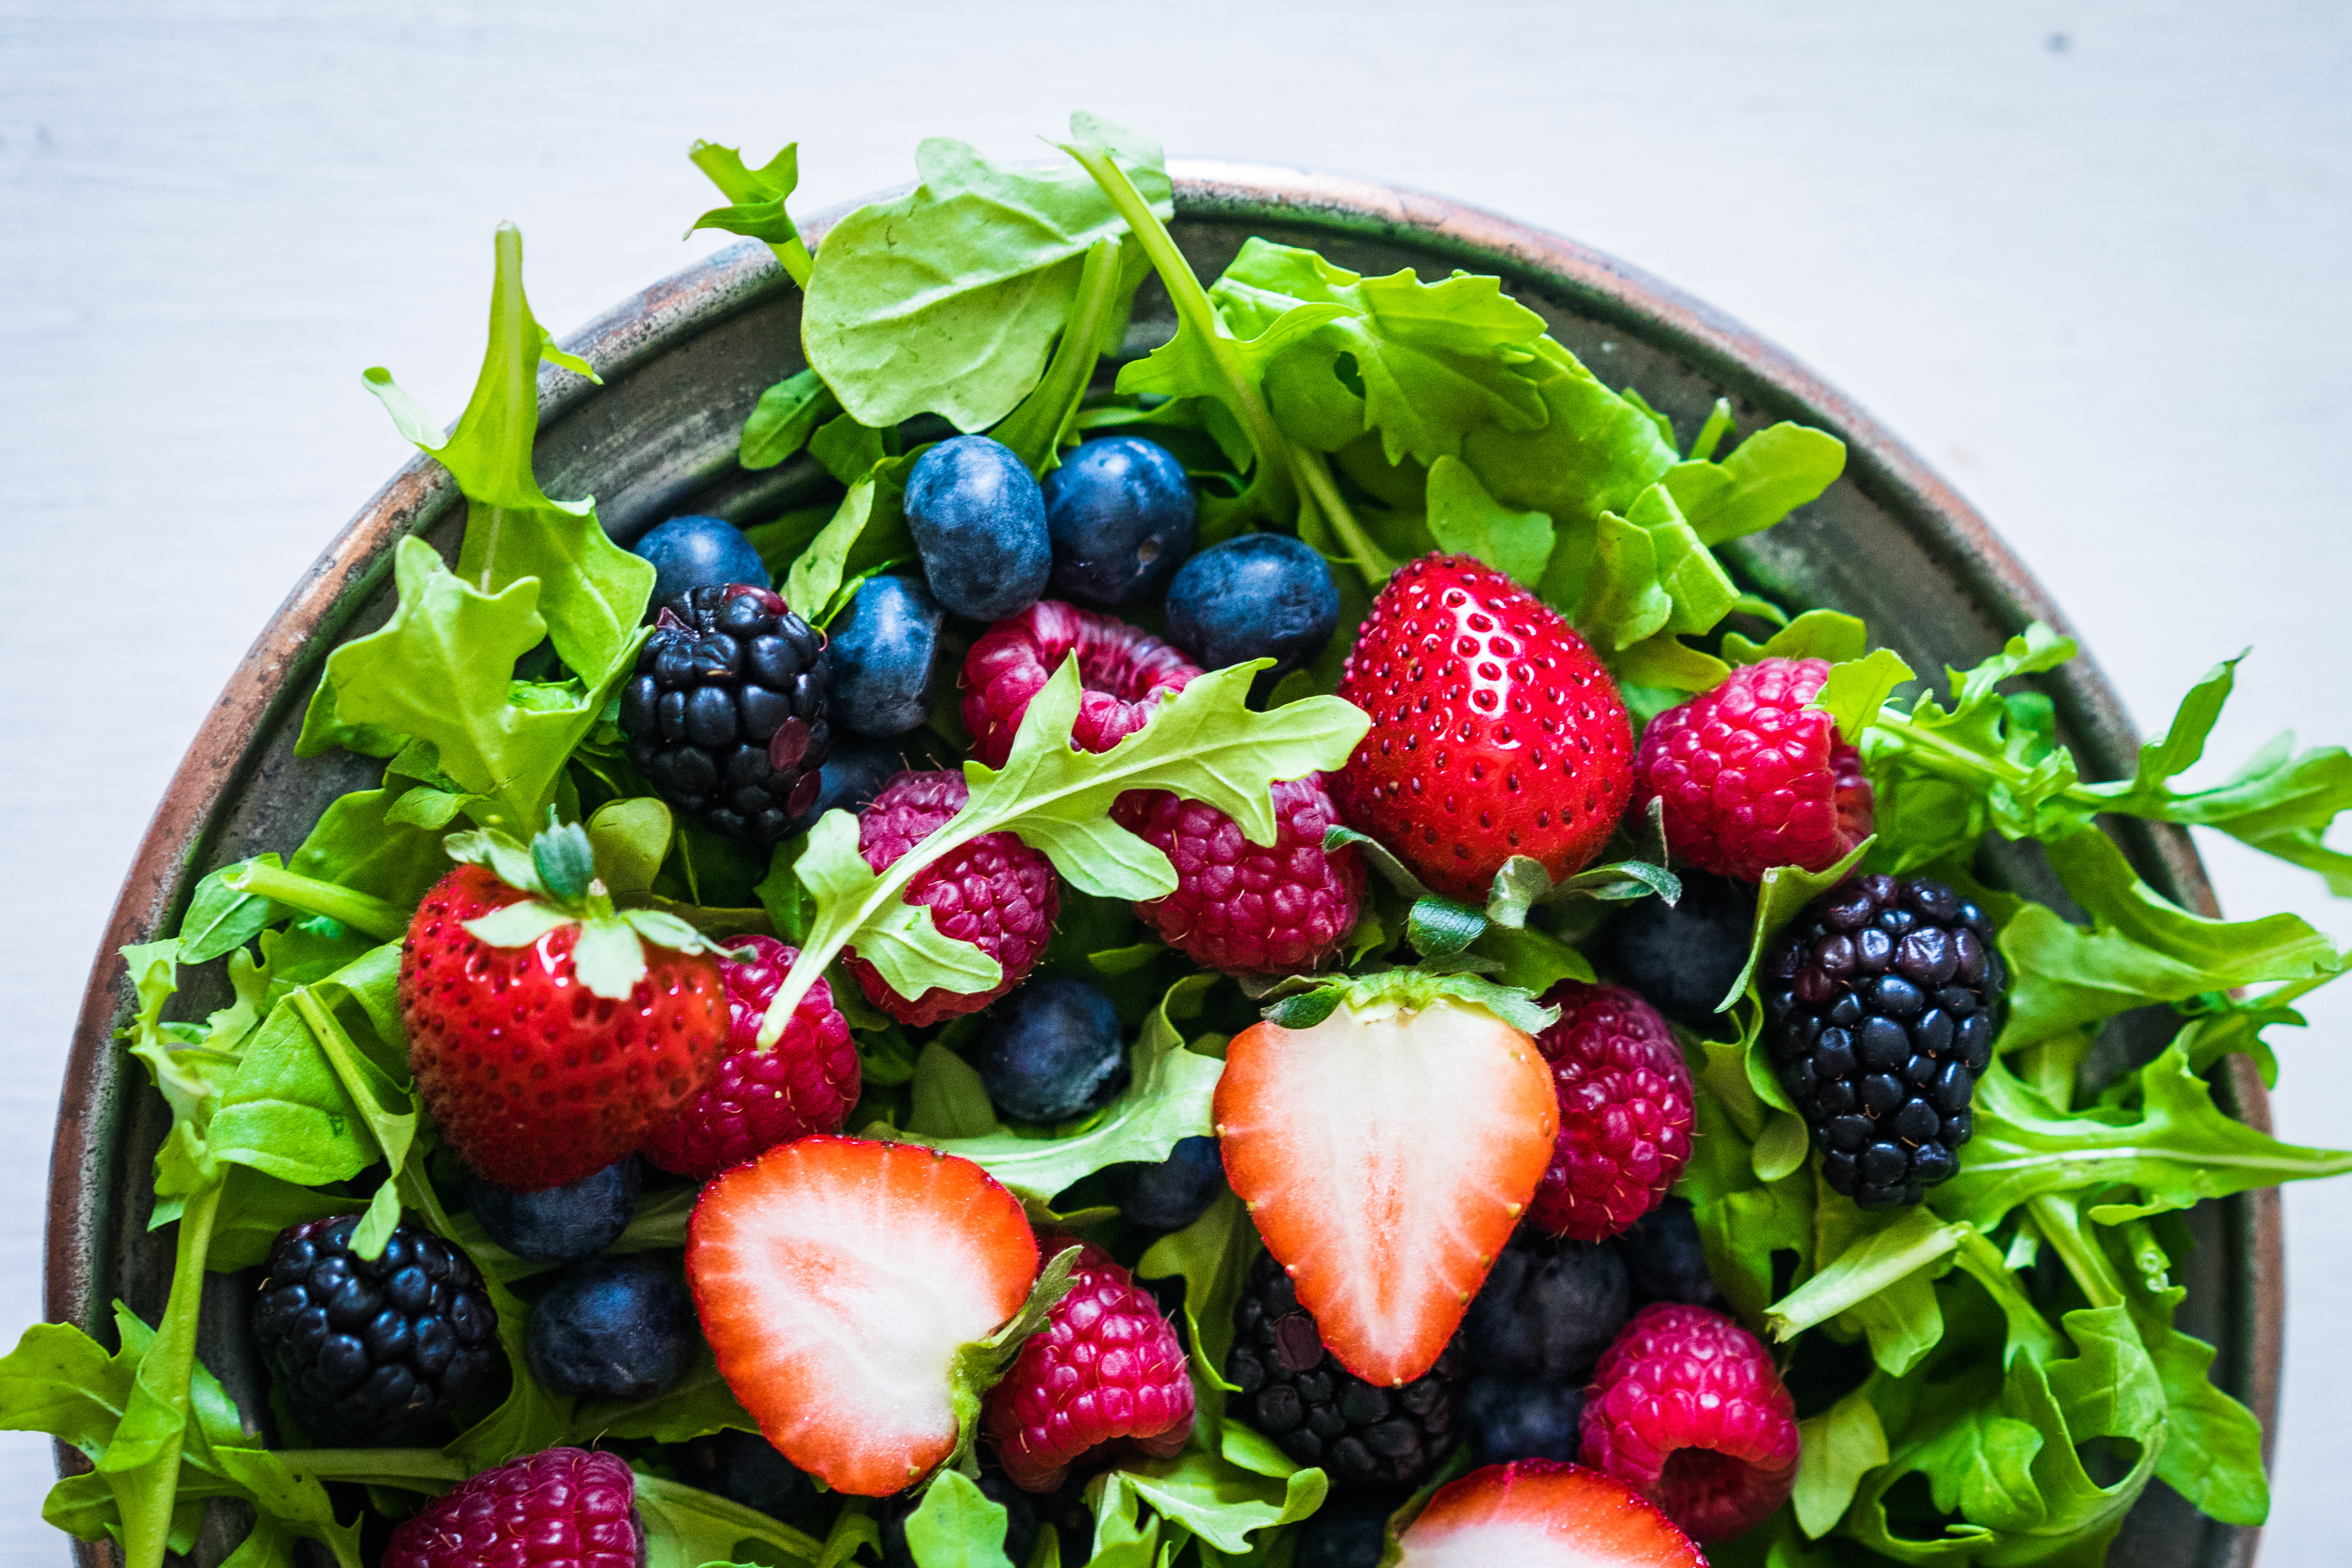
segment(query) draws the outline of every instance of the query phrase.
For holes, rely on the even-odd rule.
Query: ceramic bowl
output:
[[[1727,395],[1744,429],[1787,418],[1829,429],[1848,444],[1846,474],[1820,500],[1769,531],[1727,547],[1731,568],[1781,602],[1853,612],[1918,670],[1973,664],[2033,618],[2065,625],[2048,595],[1976,511],[1890,432],[1787,353],[1706,306],[1590,247],[1444,199],[1366,182],[1263,165],[1176,162],[1174,235],[1202,278],[1214,278],[1250,235],[1313,247],[1358,271],[1494,272],[1607,383],[1633,386],[1687,430]],[[453,554],[465,509],[445,469],[421,457],[399,471],[327,547],[267,625],[193,742],[131,866],[89,979],[61,1096],[48,1201],[47,1316],[106,1336],[110,1301],[120,1296],[152,1321],[160,1313],[173,1263],[168,1236],[148,1233],[151,1158],[170,1121],[163,1103],[112,1041],[131,1008],[116,948],[173,930],[197,879],[220,864],[298,843],[330,800],[374,783],[382,764],[340,753],[306,762],[292,753],[304,707],[329,651],[388,617],[393,546],[417,532]],[[745,243],[719,252],[629,299],[566,343],[598,368],[604,385],[551,367],[541,371],[538,473],[552,496],[594,495],[604,523],[624,542],[682,510],[755,521],[782,510],[819,478],[804,461],[748,473],[734,461],[738,430],[762,388],[798,367],[800,296],[762,246]],[[2282,1230],[2275,1192],[2256,1192],[2199,1206],[2181,1326],[2219,1346],[2214,1379],[2272,1425],[2282,1342]],[[2158,1481],[2133,1512],[2109,1562],[2184,1568],[2251,1563],[2256,1532],[2206,1521]],[[2086,778],[2127,773],[2140,738],[2094,662],[2084,657],[2044,682]],[[251,1412],[266,1407],[244,1321],[249,1281],[215,1277],[207,1289],[202,1353]],[[2130,823],[2123,842],[2147,879],[2189,908],[2213,912],[2211,893],[2185,833]],[[2242,1120],[2267,1126],[2265,1094],[2244,1057],[2233,1057],[2219,1094]],[[1129,348],[1138,353],[1173,333],[1172,313],[1155,281],[1139,297]],[[199,1018],[229,997],[218,963],[189,973],[172,1016]],[[216,1563],[226,1544],[217,1522],[197,1556]]]

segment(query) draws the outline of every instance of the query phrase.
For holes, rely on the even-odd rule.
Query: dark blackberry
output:
[[[481,1279],[464,1253],[438,1237],[405,1225],[396,1226],[378,1259],[362,1261],[348,1247],[357,1217],[312,1221],[283,1230],[272,1248],[254,1321],[259,1349],[296,1415],[315,1436],[338,1444],[376,1442],[445,1416],[478,1384],[495,1359],[496,1318]]]
[[[1654,897],[1625,904],[1602,936],[1601,957],[1616,978],[1640,994],[1667,1017],[1694,1029],[1714,1030],[1717,1024],[1717,1009],[1745,965],[1755,917],[1755,887],[1685,867],[1678,868],[1683,894],[1672,907]]]
[[[1633,1289],[1635,1307],[1661,1300],[1692,1305],[1712,1305],[1717,1299],[1690,1202],[1673,1195],[1615,1239]]]
[[[1241,1391],[1229,1401],[1228,1413],[1259,1429],[1300,1465],[1323,1467],[1337,1487],[1414,1487],[1433,1473],[1455,1445],[1455,1401],[1461,1372],[1462,1352],[1450,1343],[1428,1373],[1399,1389],[1381,1388],[1349,1374],[1325,1348],[1312,1318],[1299,1304],[1290,1278],[1270,1255],[1260,1254],[1236,1310],[1234,1343],[1224,1365],[1226,1380]]]
[[[764,587],[736,584],[691,589],[665,605],[621,695],[619,719],[634,763],[667,802],[729,837],[762,844],[779,841],[815,800],[831,741],[827,698],[830,673],[825,639]]]
[[[1852,879],[1811,905],[1767,954],[1760,984],[1768,1014],[1764,1040],[1792,1101],[1809,1122],[1831,1186],[1868,1208],[1918,1202],[1927,1188],[1948,1179],[1958,1168],[1958,1151],[1972,1135],[1970,1102],[1976,1081],[1990,1063],[2006,976],[1984,912],[1939,882],[1874,875]]]
[[[1465,1315],[1458,1342],[1469,1371],[1520,1380],[1580,1384],[1632,1313],[1628,1272],[1615,1244],[1555,1240],[1525,1226],[1506,1244]]]

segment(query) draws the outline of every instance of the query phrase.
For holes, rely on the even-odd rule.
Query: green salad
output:
[[[2143,876],[2125,819],[2211,827],[2352,891],[2352,855],[2324,841],[2352,803],[2352,755],[2282,738],[2232,773],[2188,784],[2238,674],[2227,658],[2183,699],[2128,778],[2084,779],[2038,679],[2077,649],[2047,626],[1965,669],[1917,670],[1833,608],[1788,603],[1723,550],[1819,498],[1843,472],[1833,437],[1789,423],[1744,431],[1725,399],[1695,429],[1582,363],[1500,279],[1367,276],[1307,248],[1248,239],[1218,279],[1198,277],[1167,226],[1177,215],[1160,148],[1077,115],[1057,164],[930,141],[919,184],[846,214],[811,247],[789,214],[797,156],[696,146],[725,203],[693,226],[764,242],[801,295],[800,338],[740,426],[742,470],[783,469],[790,506],[702,520],[688,543],[740,563],[673,592],[684,557],[608,536],[591,499],[551,498],[534,475],[542,363],[596,378],[531,315],[519,234],[499,231],[488,347],[471,400],[446,432],[381,368],[364,378],[403,435],[445,468],[467,502],[454,561],[414,534],[386,563],[397,605],[323,661],[297,753],[382,762],[381,784],[335,800],[299,842],[216,867],[195,882],[174,934],[124,949],[138,1006],[121,1031],[167,1106],[150,1245],[174,1250],[158,1320],[116,1303],[111,1329],[39,1323],[0,1362],[0,1418],[89,1462],[50,1492],[44,1517],[85,1542],[116,1542],[131,1568],[224,1552],[232,1567],[508,1561],[430,1535],[436,1508],[510,1468],[567,1458],[620,1491],[620,1543],[545,1562],[1121,1568],[1475,1561],[1442,1535],[1492,1468],[1601,1480],[1689,1557],[1614,1547],[1527,1561],[2093,1565],[2159,1480],[2210,1518],[2256,1526],[2267,1514],[2262,1429],[2176,1322],[2200,1201],[2352,1169],[2352,1154],[2278,1142],[2215,1101],[2232,1057],[2277,1068],[2264,1035],[2347,956],[2302,919],[2221,920],[2180,908]],[[898,1404],[835,1410],[868,1361],[931,1368],[878,1286],[818,1332],[758,1259],[824,1248],[830,1193],[963,1173],[945,1218],[888,1209],[842,1256],[907,1262],[937,1369]],[[1669,1441],[1761,1500],[1710,1514],[1686,1458],[1625,1460],[1640,1333],[1729,1335],[1777,1458],[1725,1438]],[[1097,1441],[1033,1452],[1026,1380],[1076,1377],[1091,1314],[1125,1312],[1171,1357]],[[1643,1058],[1640,1154],[1600,1138],[1564,1063],[1604,1035]],[[1358,1222],[1396,1152],[1465,1217],[1458,1257],[1446,1215]],[[1423,633],[1467,591],[1457,732],[1412,685],[1457,654]],[[197,1341],[253,1334],[270,1371],[233,1398]],[[1426,1127],[1380,1121],[1387,1066],[1428,1076]],[[611,1221],[577,1247],[544,1243],[545,1194]],[[1585,1348],[1514,1363],[1495,1325],[1521,1311],[1545,1343]],[[1130,318],[1163,291],[1175,336],[1143,344]],[[1102,567],[1087,530],[1151,529]],[[1817,745],[1821,795],[1769,759]]]

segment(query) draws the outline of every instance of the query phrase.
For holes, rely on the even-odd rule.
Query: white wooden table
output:
[[[1599,4],[1202,3],[1181,8],[1034,3],[425,4],[0,0],[0,822],[6,822],[0,1005],[12,1034],[0,1128],[0,1340],[37,1316],[45,1156],[69,1022],[115,885],[181,749],[247,641],[323,542],[407,453],[357,375],[380,362],[445,417],[460,407],[479,353],[493,224],[522,224],[537,313],[559,328],[583,320],[704,247],[675,237],[710,196],[683,153],[698,135],[765,153],[797,137],[812,206],[903,181],[919,135],[948,132],[1022,157],[1081,106],[1150,129],[1174,151],[1321,165],[1436,189],[1593,242],[1696,292],[1790,346],[1902,432],[1980,505],[2065,605],[2145,726],[2218,658],[2255,645],[2213,752],[2233,762],[2281,728],[2352,741],[2343,635],[2352,332],[2352,15],[2337,5],[2138,0]],[[2291,1189],[2288,1375],[2268,1563],[2340,1561],[2340,1417],[2352,1400],[2352,1183]],[[2315,1000],[2306,1034],[2280,1031],[2284,1136],[2352,1142],[2352,984]],[[36,1521],[50,1463],[43,1439],[0,1436],[0,1564],[58,1563],[63,1542]],[[2219,842],[2205,846],[2225,905],[2241,914],[2289,906],[2341,935],[2352,921],[2311,879]]]

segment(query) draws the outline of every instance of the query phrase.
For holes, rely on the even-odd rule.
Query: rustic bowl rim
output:
[[[1981,514],[1895,435],[1796,357],[1728,315],[1631,265],[1584,244],[1455,200],[1368,179],[1286,165],[1213,159],[1170,159],[1179,220],[1281,222],[1397,242],[1536,285],[1690,366],[1769,415],[1815,424],[1846,442],[1848,479],[1906,528],[1964,591],[2012,631],[2037,618],[2072,635],[2066,616]],[[102,1145],[124,1094],[144,1087],[126,1072],[113,1040],[132,1003],[117,949],[156,938],[179,915],[207,839],[252,773],[271,712],[299,694],[350,608],[375,586],[393,545],[447,500],[454,483],[437,462],[421,455],[402,467],[324,548],[269,620],[232,674],[168,784],[127,872],[89,976],[64,1076],[51,1156],[45,1248],[45,1318],[100,1332],[96,1263],[106,1182]],[[563,341],[609,381],[789,284],[766,246],[747,242],[715,251],[622,301]],[[2262,1422],[2266,1466],[2275,1429],[2284,1341],[2284,1229],[2279,1193],[2272,1187],[2244,1194],[2251,1243],[2235,1261],[2251,1307],[2247,1404]],[[2133,755],[2140,739],[2109,680],[2086,652],[2045,682],[2069,731],[2112,758]],[[2155,825],[2145,833],[2159,877],[2189,909],[2218,914],[2210,886],[2185,830]],[[2272,1126],[2266,1089],[2249,1058],[2230,1057],[2228,1088],[2241,1120],[2265,1131]],[[541,423],[597,391],[586,378],[550,366],[540,376]],[[2252,1563],[2259,1529],[2239,1528],[2226,1557],[2233,1564]],[[856,203],[845,203],[803,224],[811,246]],[[77,1453],[58,1445],[59,1469],[87,1468]]]

